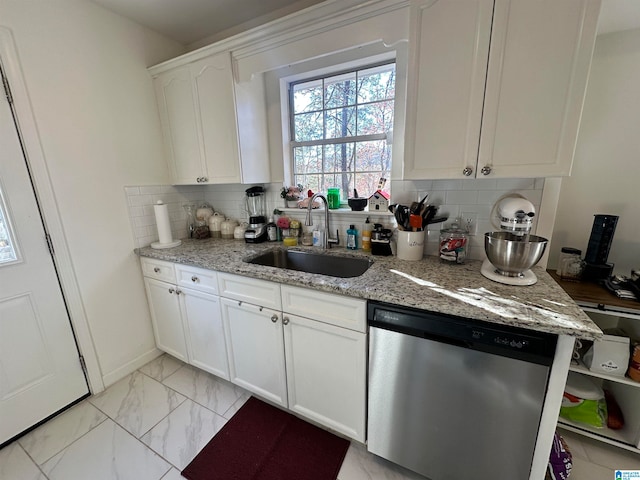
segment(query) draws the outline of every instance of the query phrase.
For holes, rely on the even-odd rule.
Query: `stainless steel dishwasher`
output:
[[[368,425],[368,451],[419,473],[433,480],[490,479],[525,480],[529,477],[550,368],[555,353],[556,337],[552,335],[376,302],[368,302],[368,319],[370,327]]]

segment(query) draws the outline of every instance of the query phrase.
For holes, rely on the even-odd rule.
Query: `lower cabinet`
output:
[[[172,284],[150,278],[145,277],[144,281],[149,304],[156,345],[160,349],[184,362],[188,362],[188,358],[184,328],[176,286]]]
[[[272,402],[287,407],[287,392],[282,325],[280,312],[240,301],[221,298],[222,314],[226,336],[230,375],[230,381]]]
[[[157,347],[175,357],[227,380],[275,404],[285,407],[308,419],[361,442],[365,442],[367,347],[365,311],[366,301],[267,281],[205,270],[143,258],[143,272]]]
[[[361,442],[365,442],[366,366],[366,351],[367,345],[366,334],[285,313],[283,319],[289,408],[294,411],[310,419]]]
[[[179,265],[161,261],[142,258],[142,265],[145,287],[148,299],[156,344],[158,348],[183,361],[225,379],[229,380],[229,370],[219,297],[215,295],[217,288],[215,272]]]

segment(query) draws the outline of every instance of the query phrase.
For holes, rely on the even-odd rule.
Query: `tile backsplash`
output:
[[[449,215],[446,226],[463,213],[477,214],[477,235],[470,237],[469,257],[477,259],[485,258],[483,233],[495,230],[490,221],[491,209],[498,198],[507,193],[519,193],[532,202],[539,212],[544,186],[544,178],[526,179],[475,179],[453,180],[399,180],[391,182],[392,203],[409,203],[429,194],[427,203],[439,205],[438,215]],[[209,203],[217,211],[242,222],[248,219],[244,202],[245,190],[250,186],[239,184],[218,185],[170,186],[126,186],[125,191],[136,247],[142,247],[158,240],[153,206],[159,199],[168,205],[173,237],[177,239],[186,237],[186,214],[181,205],[188,203]],[[339,230],[343,246],[347,228],[353,223],[360,232],[368,214],[372,223],[380,223],[392,229],[395,225],[394,218],[389,214],[379,215],[363,212],[345,212],[335,213],[331,210],[330,219],[332,231]],[[267,213],[284,206],[284,201],[280,196],[281,183],[265,184],[267,191],[266,199]],[[436,224],[429,227],[427,234],[426,255],[437,255],[439,231],[444,224]],[[285,209],[284,214],[303,221],[305,216],[305,210]],[[313,216],[314,224],[322,224],[324,215],[314,210]]]

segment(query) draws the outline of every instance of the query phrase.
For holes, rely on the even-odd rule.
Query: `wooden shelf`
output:
[[[552,277],[567,293],[577,303],[591,304],[599,308],[601,306],[604,308],[609,307],[615,311],[615,307],[633,311],[636,310],[640,315],[640,302],[635,300],[622,299],[596,283],[590,282],[575,282],[562,280],[554,270],[546,270]]]

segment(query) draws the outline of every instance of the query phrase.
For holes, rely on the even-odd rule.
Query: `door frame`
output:
[[[34,192],[43,216],[42,220],[45,230],[49,233],[55,253],[53,259],[80,354],[83,356],[86,367],[86,373],[91,393],[95,394],[104,390],[104,384],[86,313],[83,304],[60,214],[58,210],[52,183],[48,171],[43,146],[41,142],[33,109],[31,104],[19,61],[19,57],[13,35],[9,28],[0,25],[0,57],[5,75],[9,82],[14,103],[13,108],[16,114],[19,133],[23,145],[26,162],[34,188]]]

